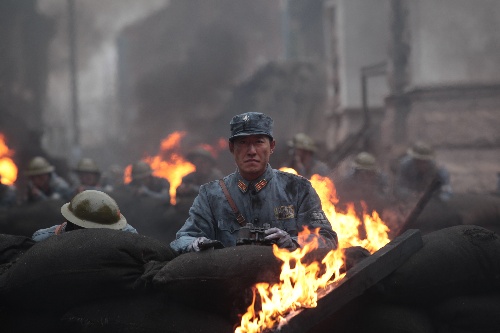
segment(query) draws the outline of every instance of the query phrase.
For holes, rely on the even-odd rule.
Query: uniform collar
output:
[[[237,183],[238,187],[242,193],[246,193],[249,189],[254,190],[258,192],[265,188],[273,176],[273,172],[270,164],[268,164],[265,171],[263,175],[256,179],[251,181],[244,179],[239,172],[236,172],[237,178]]]

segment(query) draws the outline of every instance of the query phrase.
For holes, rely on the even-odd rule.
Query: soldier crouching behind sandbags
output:
[[[66,218],[66,222],[59,225],[55,225],[49,228],[37,230],[33,235],[32,239],[38,242],[46,239],[52,236],[61,234],[72,230],[92,228],[101,228],[125,231],[137,234],[137,230],[127,223],[126,218],[121,214],[118,206],[115,200],[105,193],[97,190],[86,190],[74,196],[71,202],[64,204],[61,208],[62,215]]]

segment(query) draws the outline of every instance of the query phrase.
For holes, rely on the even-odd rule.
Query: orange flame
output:
[[[0,183],[8,185],[12,185],[16,181],[18,172],[18,168],[10,157],[14,155],[14,151],[9,149],[5,142],[5,136],[0,132]]]
[[[267,329],[272,329],[280,325],[286,324],[286,316],[301,308],[317,307],[318,292],[344,277],[346,273],[340,273],[344,263],[344,259],[342,249],[353,246],[362,246],[372,253],[389,243],[388,230],[375,211],[370,215],[365,213],[362,222],[358,218],[352,205],[346,214],[335,212],[335,204],[338,202],[334,185],[329,178],[313,175],[311,179],[311,183],[320,197],[324,211],[328,218],[333,228],[338,234],[339,244],[337,250],[330,251],[321,262],[304,263],[302,259],[309,253],[318,247],[317,237],[311,237],[311,232],[306,229],[299,234],[299,243],[303,247],[291,252],[273,245],[273,254],[283,262],[279,283],[271,285],[264,283],[258,283],[253,287],[254,297],[253,301],[241,319],[241,325],[235,329],[235,333],[255,333],[262,332]],[[362,240],[359,233],[360,225],[365,228],[367,237]],[[257,294],[261,299],[261,309],[257,312],[255,308]],[[317,235],[317,229],[313,235]]]
[[[180,141],[186,134],[186,132],[176,131],[161,141],[160,152],[155,156],[148,156],[142,159],[150,165],[153,171],[153,175],[159,177],[167,179],[170,183],[170,201],[172,205],[176,205],[176,189],[181,183],[184,176],[194,171],[195,170],[195,166],[183,158],[179,151],[180,149]],[[131,180],[131,164],[125,168],[125,183],[129,183]]]

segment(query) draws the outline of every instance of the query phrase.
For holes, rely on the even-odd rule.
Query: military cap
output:
[[[273,139],[273,133],[272,135],[273,126],[273,122],[272,118],[262,113],[254,112],[247,112],[233,117],[230,123],[230,128],[231,134],[229,140],[231,141],[237,137],[252,135],[266,135]]]

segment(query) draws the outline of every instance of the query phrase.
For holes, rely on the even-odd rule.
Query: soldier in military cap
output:
[[[171,242],[171,247],[179,253],[203,250],[206,243],[216,240],[226,247],[236,246],[239,229],[250,223],[257,227],[263,227],[265,223],[271,226],[265,230],[265,239],[276,243],[279,247],[294,250],[303,245],[299,243],[298,234],[304,227],[319,228],[318,240],[321,247],[334,249],[337,245],[337,237],[323,211],[317,193],[306,178],[273,169],[269,163],[270,157],[276,146],[272,131],[273,127],[273,120],[263,113],[249,112],[232,117],[230,125],[229,149],[233,156],[237,166],[236,171],[222,179],[213,181],[201,186],[198,195],[190,209],[188,218],[177,234],[175,240]]]
[[[29,163],[28,168],[25,172],[25,174],[28,178],[28,185],[26,201],[29,202],[34,202],[52,199],[56,199],[70,200],[72,193],[71,188],[67,182],[55,172],[55,167],[48,162],[44,157],[36,156]]]
[[[73,230],[91,228],[102,228],[137,233],[137,230],[127,223],[126,218],[121,214],[116,201],[107,194],[103,192],[94,190],[86,190],[74,196],[72,200],[61,207],[61,213],[66,220],[64,223],[47,228],[38,230],[32,235],[32,239],[38,242],[46,239],[52,236],[61,234]]]
[[[317,174],[325,177],[330,176],[331,172],[330,168],[323,162],[318,160],[315,155],[317,151],[317,147],[313,139],[304,133],[298,133],[288,143],[290,150],[290,161],[284,166],[292,168],[300,175],[309,179],[310,179],[313,174]]]

